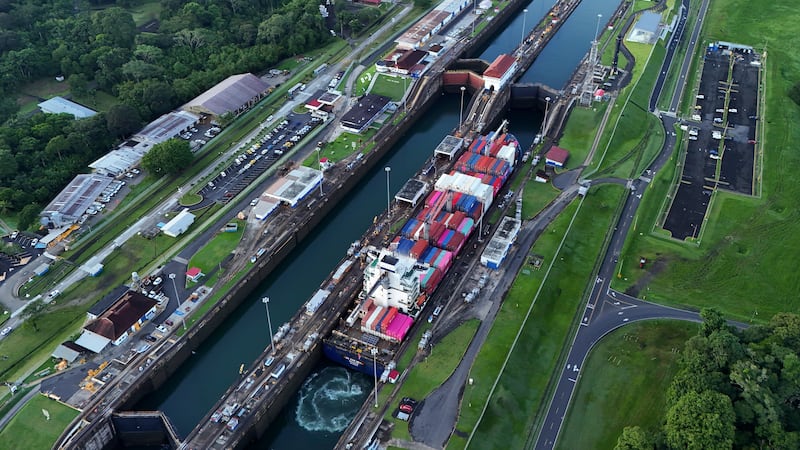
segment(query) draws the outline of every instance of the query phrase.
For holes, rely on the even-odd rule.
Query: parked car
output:
[[[6,336],[9,334],[13,331],[13,328],[11,327],[4,327],[1,332],[0,330],[0,335],[2,336]]]

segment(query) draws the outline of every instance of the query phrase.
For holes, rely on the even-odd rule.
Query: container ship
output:
[[[421,319],[424,308],[474,231],[481,228],[481,220],[511,175],[520,157],[520,144],[512,134],[503,132],[505,121],[498,130],[476,138],[466,146],[463,139],[447,136],[433,153],[438,156],[445,155],[450,161],[429,192],[428,184],[416,179],[409,180],[401,191],[401,195],[409,185],[415,186],[415,199],[424,197],[389,245],[382,248],[369,246],[359,250],[363,266],[363,284],[353,304],[323,344],[324,352],[328,358],[349,368],[371,375],[378,374],[384,381],[392,376],[397,352],[415,323]]]

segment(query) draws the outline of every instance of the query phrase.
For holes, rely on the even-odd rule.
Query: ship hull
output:
[[[323,351],[327,358],[338,364],[350,369],[372,376],[376,375],[380,377],[386,367],[379,361],[373,365],[373,359],[368,356],[362,355],[341,349],[326,342],[323,345]],[[373,370],[376,366],[377,371]]]

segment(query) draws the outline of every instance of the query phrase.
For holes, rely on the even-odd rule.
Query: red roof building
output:
[[[191,281],[196,281],[201,277],[203,276],[201,269],[196,267],[192,267],[187,270],[186,275]]]
[[[135,291],[127,291],[104,313],[97,319],[85,326],[83,334],[76,343],[94,352],[100,352],[108,343],[118,345],[125,341],[130,335],[138,331],[144,322],[152,319],[156,312],[157,301]]]
[[[563,167],[567,160],[569,156],[569,152],[561,147],[554,146],[546,153],[546,165],[549,165],[557,167]]]
[[[485,71],[483,75],[486,90],[487,89],[493,89],[498,90],[507,82],[508,82],[515,72],[517,64],[517,60],[511,56],[503,54],[500,54],[495,60]]]

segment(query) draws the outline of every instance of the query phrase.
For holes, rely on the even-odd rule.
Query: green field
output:
[[[217,232],[215,236],[198,251],[192,257],[189,262],[189,267],[199,267],[204,273],[208,274],[224,259],[236,248],[244,233],[246,222],[243,220],[235,219],[230,222],[238,224],[238,230],[235,232]]]
[[[447,445],[453,448],[465,448],[466,436],[473,433],[483,448],[522,447],[535,427],[536,413],[545,402],[550,378],[562,355],[562,351],[577,311],[584,302],[585,283],[574,281],[591,279],[599,253],[624,191],[621,186],[609,185],[592,189],[579,209],[579,202],[574,202],[550,226],[537,241],[530,253],[543,257],[542,269],[536,270],[530,265],[524,266],[505,299],[487,339],[469,376],[476,381],[465,392],[456,433]],[[562,246],[561,241],[571,223],[571,228]],[[512,342],[518,337],[516,347],[511,351]],[[547,274],[545,284],[539,288]]]
[[[567,120],[562,137],[558,140],[558,146],[567,150],[570,152],[570,157],[567,163],[567,168],[572,169],[576,168],[584,163],[594,141],[599,126],[608,105],[609,104],[605,102],[590,108],[580,107],[576,107],[572,109]]]
[[[74,418],[78,416],[78,411],[68,406],[39,394],[33,397],[19,412],[0,433],[0,449],[4,450],[39,449],[50,449],[59,436]],[[45,418],[44,409],[49,415],[49,420]]]
[[[768,45],[769,53],[766,62],[765,110],[760,115],[765,119],[760,122],[766,126],[765,139],[760,142],[765,150],[762,198],[751,198],[720,192],[716,194],[700,246],[677,246],[646,234],[635,237],[626,256],[628,261],[640,253],[654,255],[654,262],[647,274],[649,281],[637,287],[638,291],[646,290],[647,298],[659,302],[695,308],[715,306],[725,314],[745,321],[765,319],[781,311],[798,311],[800,301],[795,294],[797,285],[794,264],[786,264],[786,257],[795,253],[799,246],[800,212],[794,205],[800,193],[800,187],[793,181],[800,166],[800,156],[794,147],[800,136],[800,108],[785,95],[789,88],[800,80],[800,57],[795,50],[800,43],[793,24],[800,22],[800,12],[787,0],[766,3],[755,9],[742,0],[721,0],[712,3],[705,24],[706,40],[722,39],[758,46]],[[656,219],[652,215],[639,221],[646,229],[652,227]],[[630,283],[619,279],[617,288],[630,288]]]
[[[370,91],[371,94],[382,95],[390,98],[396,102],[401,100],[405,92],[406,87],[411,84],[405,77],[395,76],[383,74],[378,74]]]
[[[557,448],[565,450],[578,449],[613,449],[624,426],[638,426],[652,433],[660,429],[665,401],[665,394],[677,369],[677,359],[685,341],[697,333],[698,325],[690,322],[664,321],[646,321],[631,324],[617,330],[602,339],[592,351],[583,365],[575,394],[559,437]]]

